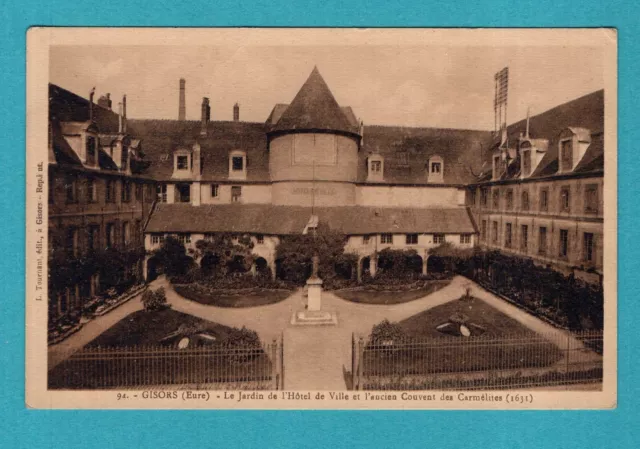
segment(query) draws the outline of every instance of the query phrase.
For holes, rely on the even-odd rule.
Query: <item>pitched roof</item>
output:
[[[417,184],[426,183],[428,178],[427,165],[430,157],[436,155],[443,158],[443,183],[448,184],[462,184],[474,181],[491,144],[491,133],[486,131],[428,128],[381,126],[364,126],[362,149],[359,154],[358,181],[363,183],[367,177],[367,158],[374,153],[384,157],[384,181],[389,183],[406,184]]]
[[[53,121],[64,122],[85,122],[89,121],[89,101],[82,97],[58,86],[53,84],[49,84],[49,119]],[[109,109],[93,103],[93,119],[97,126],[100,133],[117,133],[119,124],[118,115]]]
[[[193,206],[189,204],[158,204],[147,225],[146,232],[164,232],[168,233],[191,232],[197,233],[218,232],[259,233],[274,235],[288,235],[301,233],[312,215],[318,216],[320,223],[327,223],[331,229],[338,230],[350,235],[358,235],[391,232],[396,233],[470,233],[477,232],[466,208],[380,208],[357,206],[323,207],[315,208],[296,206],[278,206],[258,204],[238,204]]]
[[[312,72],[291,103],[271,129],[271,131],[304,130],[326,130],[357,133],[357,129],[351,123],[335,99],[329,88],[315,66]]]
[[[223,181],[229,179],[229,152],[239,148],[247,153],[247,182],[266,182],[270,181],[266,131],[263,123],[224,121],[213,121],[208,123],[206,136],[200,136],[201,121],[155,120],[128,120],[129,132],[143,140],[145,160],[151,163],[147,173],[159,180],[169,180],[173,173],[173,152],[180,148],[190,150],[196,142],[200,143],[202,162],[202,181]]]
[[[604,90],[600,90],[560,105],[530,118],[530,132],[531,140],[548,139],[548,148],[539,164],[530,178],[553,176],[558,174],[558,145],[561,132],[566,129],[578,134],[581,140],[587,139],[590,132],[592,142],[583,158],[574,171],[582,172],[603,170],[604,148],[602,137],[594,138],[602,135],[604,127]],[[518,142],[519,137],[526,132],[526,118],[507,127],[509,143]],[[491,152],[488,152],[485,166],[489,171],[491,168]],[[511,179],[508,175],[505,179]],[[494,145],[495,150],[498,145]]]

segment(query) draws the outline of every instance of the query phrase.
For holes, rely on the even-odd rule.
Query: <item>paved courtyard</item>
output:
[[[350,385],[347,373],[351,371],[351,334],[367,335],[374,325],[386,318],[390,321],[400,321],[421,312],[459,298],[469,286],[473,295],[534,331],[548,335],[558,347],[564,348],[570,340],[573,347],[582,346],[579,342],[571,339],[566,332],[559,330],[488,292],[465,278],[457,275],[448,286],[423,298],[406,303],[391,305],[373,305],[354,303],[339,298],[330,292],[323,292],[321,309],[336,312],[338,319],[338,326],[291,326],[290,321],[293,312],[304,309],[305,301],[302,288],[294,292],[291,296],[276,304],[250,308],[232,309],[200,304],[186,299],[177,294],[166,279],[160,278],[151,284],[152,290],[162,286],[166,289],[168,301],[175,310],[228,326],[240,327],[244,326],[257,332],[265,342],[284,336],[285,386],[286,390],[344,390]],[[51,367],[68,357],[72,352],[81,348],[124,317],[142,308],[139,298],[135,298],[110,313],[86,324],[80,331],[61,343],[49,348],[49,362]]]

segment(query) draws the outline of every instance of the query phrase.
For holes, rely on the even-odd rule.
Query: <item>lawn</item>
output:
[[[232,335],[238,336],[238,330],[169,309],[158,311],[138,311],[124,318],[88,344],[83,349],[51,370],[48,375],[49,389],[90,389],[155,386],[162,385],[200,385],[226,383],[250,383],[252,388],[259,389],[269,385],[272,372],[271,361],[260,344],[253,346],[233,344],[235,340],[226,338]],[[204,332],[209,338],[215,337],[215,344],[178,349],[176,344],[162,344],[162,339],[180,328],[184,329],[192,342],[197,340],[193,337]]]
[[[363,367],[365,375],[378,376],[447,373],[542,367],[550,366],[561,359],[562,353],[557,347],[526,327],[478,299],[474,298],[468,301],[453,301],[417,314],[399,323],[406,337],[406,342],[392,345],[368,345],[363,356]],[[468,322],[486,329],[483,335],[475,337],[457,337],[444,335],[435,328],[457,313],[463,313],[468,318]]]
[[[381,305],[388,305],[404,303],[420,299],[441,289],[448,285],[451,281],[433,281],[426,286],[415,290],[397,291],[393,291],[377,290],[366,287],[359,289],[351,289],[339,290],[332,292],[337,296],[345,300],[357,303]]]
[[[163,310],[150,312],[142,311],[135,312],[127,316],[86,345],[85,348],[98,347],[125,347],[149,345],[153,346],[160,345],[162,338],[182,327],[197,327],[216,337],[220,341],[229,334],[232,329],[226,326],[167,308]]]
[[[192,285],[174,285],[174,290],[180,295],[185,298],[199,303],[205,305],[210,305],[227,308],[241,308],[262,306],[277,303],[285,299],[291,295],[293,291],[287,290],[255,289],[254,290],[240,291],[237,293],[231,293],[229,289],[221,290],[204,290]]]

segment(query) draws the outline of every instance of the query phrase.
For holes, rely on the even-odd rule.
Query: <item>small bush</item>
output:
[[[155,311],[162,310],[168,307],[165,289],[161,287],[155,291],[147,289],[143,294],[141,298],[142,303],[145,311]]]
[[[392,323],[386,319],[377,324],[373,328],[371,334],[371,342],[374,344],[385,344],[389,342],[397,342],[405,337],[404,329],[397,323]]]

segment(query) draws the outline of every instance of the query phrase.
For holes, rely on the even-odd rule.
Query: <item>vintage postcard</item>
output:
[[[27,295],[26,403],[33,408],[369,409],[559,409],[616,407],[617,199],[617,32],[609,29],[222,29],[31,28],[27,36]]]

